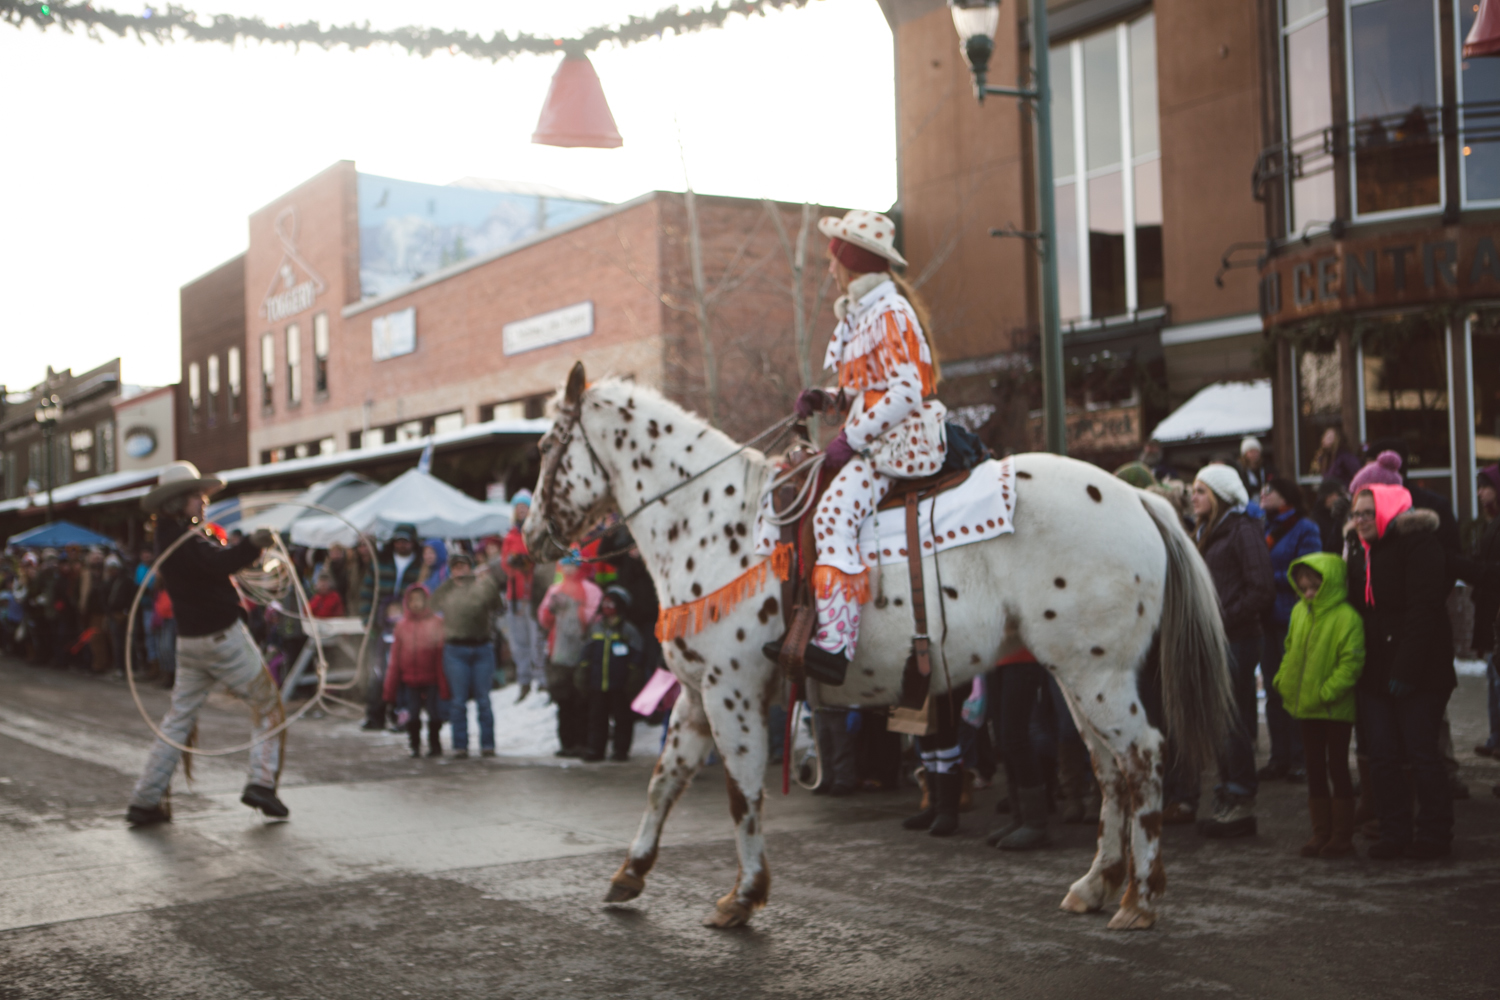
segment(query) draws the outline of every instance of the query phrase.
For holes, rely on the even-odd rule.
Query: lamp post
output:
[[[61,418],[63,408],[59,397],[55,393],[42,399],[34,414],[36,420],[42,431],[46,458],[47,520],[49,524],[53,521],[54,452],[53,443],[55,430]]]
[[[987,84],[988,63],[994,50],[994,34],[999,22],[999,0],[949,0],[950,9],[961,44],[961,51],[975,78],[975,96],[982,105],[986,95],[1008,96],[1032,102],[1035,115],[1040,232],[1017,234],[1035,240],[1042,264],[1042,329],[1041,364],[1043,383],[1043,416],[1046,450],[1059,455],[1066,454],[1066,426],[1061,333],[1060,326],[1052,152],[1049,57],[1046,0],[1032,0],[1032,89],[998,87]]]

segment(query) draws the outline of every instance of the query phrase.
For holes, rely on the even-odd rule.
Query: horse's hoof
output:
[[[607,904],[623,903],[634,899],[639,896],[642,889],[617,883],[612,883],[603,901]]]
[[[1154,911],[1122,906],[1108,923],[1108,929],[1115,930],[1146,930],[1153,927],[1158,916]]]
[[[751,916],[751,909],[729,896],[718,901],[715,907],[703,920],[704,926],[717,929],[728,929],[747,925]]]
[[[1084,914],[1097,911],[1101,907],[1097,905],[1092,906],[1076,893],[1070,889],[1060,905],[1060,909],[1067,912],[1079,914]]]
[[[630,901],[640,895],[646,883],[644,878],[633,874],[627,870],[628,861],[611,877],[611,886],[604,899],[605,903],[620,903]]]

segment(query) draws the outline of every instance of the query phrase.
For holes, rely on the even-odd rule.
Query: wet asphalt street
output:
[[[1481,680],[1463,677],[1451,714],[1472,800],[1457,803],[1456,855],[1446,862],[1303,861],[1295,852],[1307,833],[1302,788],[1278,783],[1262,787],[1259,836],[1235,842],[1205,842],[1188,828],[1168,828],[1164,840],[1169,889],[1157,929],[1129,935],[1105,931],[1108,915],[1068,916],[1055,907],[1092,857],[1092,828],[1054,827],[1055,847],[1025,856],[1006,856],[983,846],[995,792],[982,792],[959,837],[941,841],[901,830],[895,821],[914,805],[914,792],[827,800],[801,791],[768,797],[771,903],[746,930],[705,930],[698,921],[734,881],[735,863],[721,769],[709,767],[673,813],[658,864],[638,901],[612,909],[599,902],[639,818],[650,762],[562,767],[551,759],[408,760],[399,736],[361,733],[348,719],[307,720],[292,729],[282,790],[292,821],[267,825],[238,804],[242,759],[200,761],[191,795],[177,781],[173,825],[127,832],[122,811],[150,740],[121,683],[0,662],[0,998],[771,997],[1155,997],[1162,996],[1491,998],[1500,995],[1500,800],[1489,795],[1500,767],[1469,752],[1484,728]],[[206,746],[242,739],[245,715],[230,701],[212,700],[201,727]],[[165,709],[165,691],[146,692],[153,713]]]

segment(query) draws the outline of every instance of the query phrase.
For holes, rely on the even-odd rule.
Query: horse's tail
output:
[[[1159,624],[1162,702],[1166,735],[1179,758],[1197,772],[1213,764],[1232,723],[1233,707],[1228,668],[1228,650],[1216,590],[1207,566],[1181,526],[1178,515],[1164,498],[1142,493],[1142,503],[1158,529],[1168,553],[1162,616]]]

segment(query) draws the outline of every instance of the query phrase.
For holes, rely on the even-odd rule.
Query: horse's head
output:
[[[594,451],[584,426],[584,412],[588,405],[584,367],[581,361],[574,364],[560,398],[556,401],[554,425],[540,440],[541,466],[531,508],[523,528],[528,550],[538,559],[548,561],[562,557],[574,542],[613,508],[615,503],[610,487],[609,474]]]

